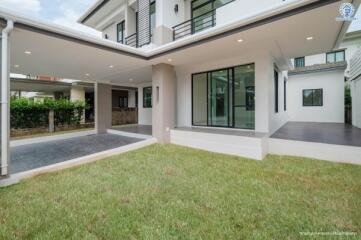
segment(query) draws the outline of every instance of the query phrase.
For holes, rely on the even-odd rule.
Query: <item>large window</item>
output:
[[[288,110],[287,109],[287,80],[288,79],[284,78],[284,111]]]
[[[146,87],[144,88],[143,89],[143,108],[152,108],[152,87]]]
[[[274,89],[275,93],[274,91],[275,101],[275,113],[278,113],[279,111],[279,82],[278,78],[279,76],[278,71],[274,70]]]
[[[313,106],[323,106],[323,89],[305,89],[307,90],[303,90],[303,106],[308,106],[306,107]]]
[[[192,124],[196,126],[205,126],[224,127],[248,129],[254,129],[255,125],[255,71],[254,64],[245,65],[202,73],[193,74],[192,79]]]
[[[117,25],[117,42],[122,43],[124,43],[125,25],[125,21],[123,21],[118,24]]]
[[[339,51],[338,51],[327,53],[326,56],[326,62],[329,63],[333,63],[345,61],[345,51],[343,50]]]
[[[192,5],[191,10],[191,18],[195,20],[192,21],[192,32],[195,33],[214,26],[215,24],[215,20],[213,10],[218,8],[230,2],[235,1],[233,0],[193,0],[191,4]]]
[[[305,57],[299,57],[294,59],[294,64],[296,68],[303,67],[305,67]]]
[[[152,37],[153,35],[153,34],[156,24],[156,5],[154,0],[152,3],[151,1],[150,8],[150,31]]]
[[[122,97],[124,96],[120,97],[119,98],[119,108],[128,108],[128,97]]]

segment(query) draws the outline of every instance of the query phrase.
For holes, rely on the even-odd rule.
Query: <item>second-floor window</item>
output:
[[[153,34],[153,33],[156,23],[156,5],[154,0],[152,3],[151,1],[150,8],[150,29],[151,27],[150,32],[152,36]]]
[[[122,43],[124,43],[125,33],[125,21],[123,21],[117,24],[117,42]]]
[[[343,50],[339,51],[338,51],[327,53],[326,56],[326,62],[329,63],[333,63],[345,61],[345,51]]]
[[[195,33],[214,26],[215,24],[215,14],[214,10],[224,5],[233,1],[235,0],[193,0],[191,3],[191,16],[193,20],[192,23],[192,32]]]
[[[301,67],[305,67],[305,57],[297,57],[299,58],[295,58],[294,61],[294,66],[297,68]]]

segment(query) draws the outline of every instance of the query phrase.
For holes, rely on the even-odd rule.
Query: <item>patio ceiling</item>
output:
[[[340,1],[322,1],[325,5],[280,14],[275,17],[270,17],[251,23],[244,22],[225,27],[216,27],[212,29],[166,45],[147,52],[111,42],[107,40],[92,38],[58,26],[51,26],[32,23],[30,27],[24,20],[15,22],[15,28],[11,36],[11,72],[24,74],[45,75],[91,81],[105,82],[130,86],[134,86],[139,83],[151,81],[151,65],[161,63],[170,63],[167,59],[172,59],[171,65],[179,66],[190,64],[201,63],[205,61],[216,61],[222,58],[227,58],[251,56],[258,51],[269,51],[276,60],[277,64],[283,69],[289,68],[289,58],[320,53],[328,51],[336,47],[348,24],[334,20],[339,16]],[[358,6],[360,1],[353,1]],[[312,36],[310,41],[305,39]],[[26,55],[25,51],[32,51]],[[243,42],[239,43],[240,38]]]

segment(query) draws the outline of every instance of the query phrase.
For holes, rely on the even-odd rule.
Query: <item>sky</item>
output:
[[[8,8],[13,11],[16,11],[27,16],[47,22],[55,23],[101,37],[101,34],[99,32],[87,27],[80,24],[76,23],[77,19],[91,6],[98,0],[0,0],[0,7]],[[354,20],[350,27],[348,31],[352,31],[361,30],[361,7],[356,15],[357,20]]]
[[[58,24],[98,36],[102,36],[99,32],[85,26],[76,22],[80,16],[82,16],[87,9],[94,4],[98,0],[0,0],[0,7],[7,8],[11,10],[28,16],[32,18],[47,22]]]

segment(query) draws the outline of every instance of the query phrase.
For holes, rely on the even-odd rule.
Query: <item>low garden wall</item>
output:
[[[134,124],[138,123],[138,109],[136,108],[113,108],[112,111],[112,125],[114,126],[119,125],[130,124]]]

